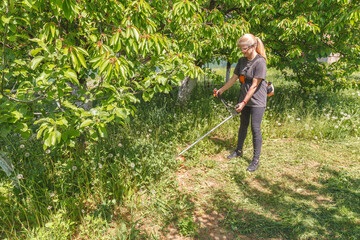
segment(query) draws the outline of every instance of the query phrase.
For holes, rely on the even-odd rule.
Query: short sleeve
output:
[[[267,68],[266,64],[266,60],[265,59],[261,59],[257,61],[254,67],[255,67],[254,70],[254,78],[265,79],[266,77]]]
[[[242,75],[241,74],[241,60],[240,58],[235,68],[233,73],[237,75],[238,76]]]

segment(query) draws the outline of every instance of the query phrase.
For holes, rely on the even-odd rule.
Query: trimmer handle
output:
[[[218,91],[216,87],[213,91],[213,93],[214,97],[218,97],[221,98],[221,94],[219,92],[217,95],[217,91]]]
[[[217,90],[216,87],[213,91],[214,98],[215,97],[217,97],[217,93],[216,95]]]
[[[238,114],[238,112],[230,108],[230,107],[222,98],[220,93],[217,94],[218,89],[217,91],[216,87],[213,91],[213,93],[214,97],[218,97],[220,100],[224,105],[227,109],[233,116]]]

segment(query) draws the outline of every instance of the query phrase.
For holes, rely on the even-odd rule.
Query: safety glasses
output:
[[[253,45],[249,45],[246,47],[240,47],[241,51],[246,51],[250,48],[254,46],[256,44],[251,44]]]

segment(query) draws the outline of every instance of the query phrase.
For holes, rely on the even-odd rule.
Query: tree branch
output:
[[[12,49],[13,49],[13,47],[9,45],[2,42],[0,42],[0,44],[5,45],[7,48]]]

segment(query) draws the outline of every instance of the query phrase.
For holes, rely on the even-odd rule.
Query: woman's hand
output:
[[[218,91],[217,89],[216,95],[217,97],[219,93],[221,95],[224,91],[224,89],[223,91],[221,87]]]
[[[242,111],[246,104],[243,102],[240,103],[235,106],[235,110],[238,112]]]

